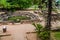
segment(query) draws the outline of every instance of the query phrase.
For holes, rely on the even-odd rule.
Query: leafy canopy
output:
[[[0,7],[3,8],[22,8],[20,9],[26,8],[32,5],[32,0],[0,0]]]

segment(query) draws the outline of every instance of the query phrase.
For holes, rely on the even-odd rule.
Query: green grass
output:
[[[60,32],[54,32],[54,36],[56,40],[60,40]]]
[[[10,17],[9,16],[8,21],[20,22],[22,20],[30,20],[30,17],[22,16],[13,16],[15,17]],[[17,20],[18,19],[20,20]]]

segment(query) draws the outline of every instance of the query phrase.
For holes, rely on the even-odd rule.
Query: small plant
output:
[[[39,39],[44,40],[48,40],[49,38],[49,34],[50,32],[46,30],[44,29],[46,28],[42,28],[44,27],[40,24],[37,24],[33,23],[33,24],[36,28],[37,35]]]
[[[37,24],[33,23],[33,25],[37,28],[35,29],[37,33],[38,32],[39,33],[42,29],[43,26],[41,24]]]

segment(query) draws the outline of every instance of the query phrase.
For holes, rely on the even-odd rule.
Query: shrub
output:
[[[36,28],[37,36],[42,40],[48,40],[49,38],[50,31],[46,30],[44,29],[46,28],[42,28],[44,27],[40,24],[37,24],[33,23],[33,24]]]
[[[48,40],[50,36],[48,35],[50,34],[49,31],[42,31],[41,33],[40,31],[39,38],[41,38],[43,40]]]

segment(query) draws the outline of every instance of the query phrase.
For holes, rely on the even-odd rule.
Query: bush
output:
[[[39,37],[40,38],[42,39],[40,40],[49,40],[50,35],[49,37],[49,31],[42,31],[44,32],[40,32]]]
[[[40,33],[40,31],[41,31],[43,26],[41,24],[37,24],[33,23],[33,24],[36,28],[36,30],[35,28],[36,32]]]
[[[0,0],[0,6],[3,8],[8,9],[10,9],[13,8],[11,9],[16,8],[21,9],[30,8],[28,7],[32,6],[32,0]]]
[[[36,28],[36,30],[38,38],[40,38],[42,40],[48,40],[49,39],[50,31],[46,30],[44,29],[46,28],[42,28],[44,27],[40,24],[37,24],[33,23],[33,24]]]

